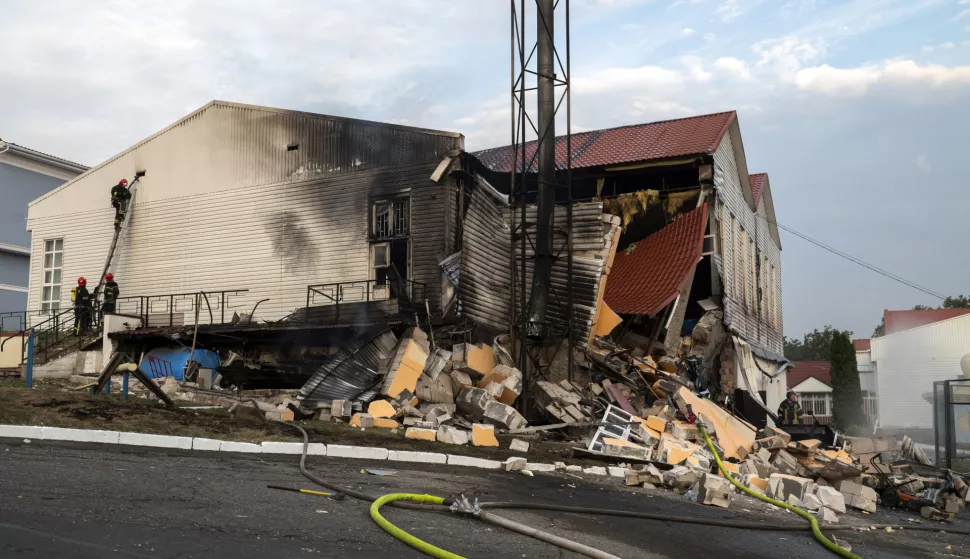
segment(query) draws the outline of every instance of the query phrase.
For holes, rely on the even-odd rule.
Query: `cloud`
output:
[[[774,74],[783,82],[791,82],[805,64],[822,58],[826,51],[826,44],[820,40],[812,41],[805,41],[793,36],[787,36],[758,42],[753,45],[752,49],[759,57],[756,67],[763,70],[768,70]]]
[[[949,67],[938,65],[921,65],[911,60],[886,61],[883,65],[870,65],[853,68],[835,68],[826,64],[818,67],[806,68],[798,71],[795,77],[795,84],[800,89],[832,97],[860,97],[867,94],[875,85],[904,87],[939,88],[953,86],[970,85],[970,66]]]
[[[747,63],[736,58],[730,57],[720,57],[711,66],[714,73],[726,77],[745,80],[751,79],[752,75]]]
[[[968,9],[962,11],[956,15],[953,19],[955,20],[953,21],[958,21],[969,15],[970,15],[970,9]]]
[[[722,22],[730,22],[743,15],[760,5],[768,0],[726,0],[714,11],[714,15],[720,18]]]
[[[696,32],[694,29],[687,27],[689,28],[684,28],[680,33],[682,36],[687,37],[693,36]]]
[[[934,167],[928,156],[924,155],[918,155],[916,158],[916,164],[919,169],[923,172],[928,174],[932,172]]]
[[[945,42],[937,45],[925,45],[921,47],[921,51],[925,53],[931,53],[937,50],[949,50],[955,48],[956,44],[953,42]]]

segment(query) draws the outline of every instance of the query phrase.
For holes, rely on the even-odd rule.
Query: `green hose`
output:
[[[444,505],[444,499],[435,496],[414,494],[392,493],[380,497],[370,505],[370,516],[381,528],[394,537],[412,547],[430,556],[445,559],[464,559],[463,557],[432,545],[418,538],[413,536],[391,523],[380,514],[380,508],[385,504],[397,501],[411,501],[419,503],[438,505]]]
[[[839,546],[824,536],[820,529],[817,519],[806,511],[785,502],[765,496],[739,483],[725,468],[704,426],[698,421],[697,425],[711,453],[714,457],[721,474],[735,486],[745,493],[765,502],[791,511],[809,521],[814,535],[817,541],[830,550],[847,559],[863,559]]]

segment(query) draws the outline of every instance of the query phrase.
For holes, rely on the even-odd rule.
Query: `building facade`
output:
[[[69,307],[70,290],[80,275],[98,281],[114,234],[109,191],[122,177],[131,181],[138,170],[146,173],[133,187],[129,221],[120,236],[111,269],[124,297],[238,290],[217,313],[250,313],[258,302],[258,317],[275,321],[306,305],[309,298],[381,297],[374,284],[394,275],[427,286],[426,296],[433,311],[440,303],[441,276],[437,257],[453,251],[454,178],[435,170],[463,147],[460,134],[218,101],[214,101],[30,204],[28,226],[33,235],[29,298],[30,308]],[[192,304],[159,298],[149,302],[148,314],[176,314],[175,322],[192,323]],[[51,263],[44,256],[47,246],[59,252],[61,284],[52,286],[45,284]],[[356,281],[356,286],[338,290],[331,284]],[[310,285],[322,286],[317,292],[307,291]]]
[[[22,329],[23,318],[12,313],[22,313],[28,309],[28,290],[32,245],[27,223],[28,204],[34,199],[54,189],[85,171],[86,167],[12,143],[0,140],[0,199],[3,203],[0,207],[0,314],[0,331],[16,331]],[[57,269],[54,262],[58,247],[38,245],[37,249],[41,251],[40,259],[50,259],[51,281]]]

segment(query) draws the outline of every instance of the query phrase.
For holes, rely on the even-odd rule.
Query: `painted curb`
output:
[[[252,454],[271,454],[298,455],[302,453],[303,443],[267,441],[252,443],[212,439],[127,432],[35,426],[0,425],[0,438],[82,442],[190,450],[228,452]],[[370,460],[379,460],[472,467],[487,469],[502,469],[503,462],[462,455],[417,451],[402,451],[383,448],[317,443],[309,443],[307,455]],[[525,469],[537,472],[552,472],[562,470],[593,475],[620,477],[621,468],[567,466],[560,468],[553,464],[528,463]]]

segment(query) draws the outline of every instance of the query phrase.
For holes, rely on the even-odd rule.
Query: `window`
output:
[[[372,222],[372,236],[376,239],[384,239],[402,237],[409,235],[409,199],[405,198],[391,200],[381,200],[373,203]]]
[[[63,254],[63,239],[44,240],[44,252],[42,294],[41,302],[43,312],[57,312],[59,309]]]
[[[726,293],[730,295],[734,295],[733,272],[733,267],[732,263],[733,255],[733,251],[729,252],[732,245],[728,235],[733,232],[733,216],[727,212],[726,206],[722,205],[721,234],[721,250],[723,271],[724,285]]]
[[[803,414],[807,417],[811,411],[815,416],[827,417],[831,415],[831,403],[832,399],[830,393],[800,393],[798,396],[798,401],[802,409]]]
[[[736,298],[745,305],[747,305],[747,290],[745,274],[747,269],[746,260],[746,234],[743,228],[739,226],[739,235],[736,243],[736,264],[735,273],[737,290],[737,294]]]
[[[386,268],[389,264],[390,257],[389,256],[389,244],[385,242],[386,243],[377,243],[372,245],[373,253],[373,264],[375,268]]]

